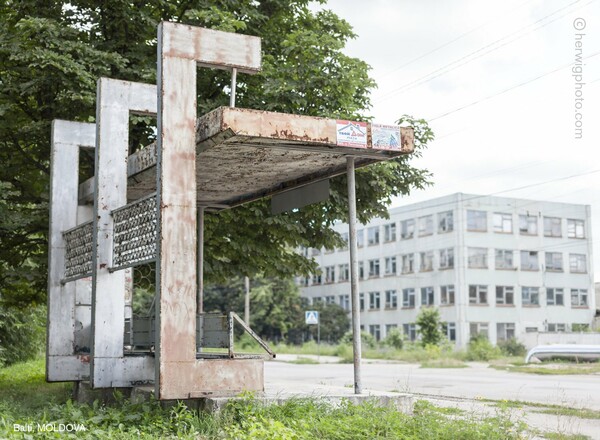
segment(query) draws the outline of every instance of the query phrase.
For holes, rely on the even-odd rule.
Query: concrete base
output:
[[[95,401],[99,401],[105,404],[116,403],[115,393],[118,393],[122,395],[126,398],[130,398],[132,390],[132,388],[110,388],[92,389],[89,382],[79,381],[81,382],[74,382],[73,389],[73,400],[79,403],[84,403],[91,404]]]
[[[356,405],[368,402],[373,402],[379,406],[393,407],[403,413],[412,414],[414,406],[414,400],[412,395],[400,393],[385,393],[354,395],[355,394],[343,395],[294,395],[268,396],[262,393],[253,393],[256,401],[264,405],[283,405],[288,401],[293,399],[304,400],[311,400],[328,403],[333,406],[338,406],[345,402],[349,402]],[[213,413],[217,413],[223,410],[229,402],[243,400],[245,398],[237,396],[232,396],[206,397],[181,400],[165,400],[161,401],[161,405],[167,408],[178,404],[179,401],[184,402],[191,409]],[[153,399],[154,397],[154,387],[136,387],[132,389],[130,397],[133,402],[137,403]]]

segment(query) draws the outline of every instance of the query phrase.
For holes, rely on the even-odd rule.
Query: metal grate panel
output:
[[[155,260],[156,256],[157,222],[156,193],[149,196],[127,205],[112,212],[114,228],[113,265],[111,269],[116,270],[135,266]]]
[[[92,271],[92,239],[93,227],[92,222],[87,222],[67,231],[63,233],[66,248],[65,253],[65,282],[85,277],[90,276]]]

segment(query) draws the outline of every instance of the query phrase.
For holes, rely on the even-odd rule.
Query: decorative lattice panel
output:
[[[114,224],[113,269],[118,269],[135,266],[152,261],[156,258],[157,222],[157,216],[156,195],[154,194],[115,210],[112,213]]]
[[[91,275],[92,267],[92,240],[93,226],[91,221],[63,233],[66,248],[65,255],[65,280],[72,280],[85,277]]]

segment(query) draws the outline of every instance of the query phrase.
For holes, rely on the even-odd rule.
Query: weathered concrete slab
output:
[[[304,185],[317,179],[329,178],[346,172],[346,155],[356,156],[356,167],[362,167],[383,160],[411,153],[414,148],[414,133],[412,128],[401,127],[401,142],[397,150],[379,149],[373,146],[371,134],[372,124],[367,124],[367,148],[356,148],[336,145],[336,120],[332,119],[237,108],[221,107],[197,119],[196,127],[196,165],[197,203],[204,206],[236,205]],[[156,144],[152,144],[130,156],[128,160],[128,200],[133,201],[156,191],[156,173],[157,153]],[[80,185],[79,194],[80,204],[93,201],[92,182],[88,181]]]

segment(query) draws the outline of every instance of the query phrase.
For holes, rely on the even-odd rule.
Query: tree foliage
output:
[[[443,339],[443,335],[441,329],[441,323],[439,310],[436,308],[421,308],[416,320],[416,324],[418,325],[421,338],[421,343],[424,347],[429,345],[438,346]]]
[[[315,12],[308,8],[309,0],[135,0],[128,2],[117,0],[75,0],[50,2],[46,0],[5,0],[0,7],[0,295],[5,304],[26,304],[44,301],[46,278],[50,125],[55,118],[94,122],[96,81],[101,76],[144,82],[156,82],[156,26],[162,19],[263,37],[263,69],[259,75],[239,75],[237,102],[240,107],[359,120],[368,119],[369,94],[374,85],[364,61],[345,55],[342,49],[354,35],[348,23],[329,10]],[[209,280],[225,280],[235,275],[257,275],[286,277],[315,270],[315,263],[293,252],[297,246],[334,247],[341,239],[329,226],[347,216],[346,177],[332,179],[330,200],[297,211],[271,216],[266,199],[234,209],[206,216],[206,275]],[[374,216],[385,216],[390,198],[427,185],[430,173],[409,166],[409,158],[405,157],[357,171],[358,220],[365,223]],[[197,86],[199,115],[228,102],[229,74],[225,71],[202,69]],[[152,119],[136,118],[129,137],[132,148],[152,140]],[[403,122],[415,125],[417,134],[417,155],[433,136],[425,121],[407,118]]]

